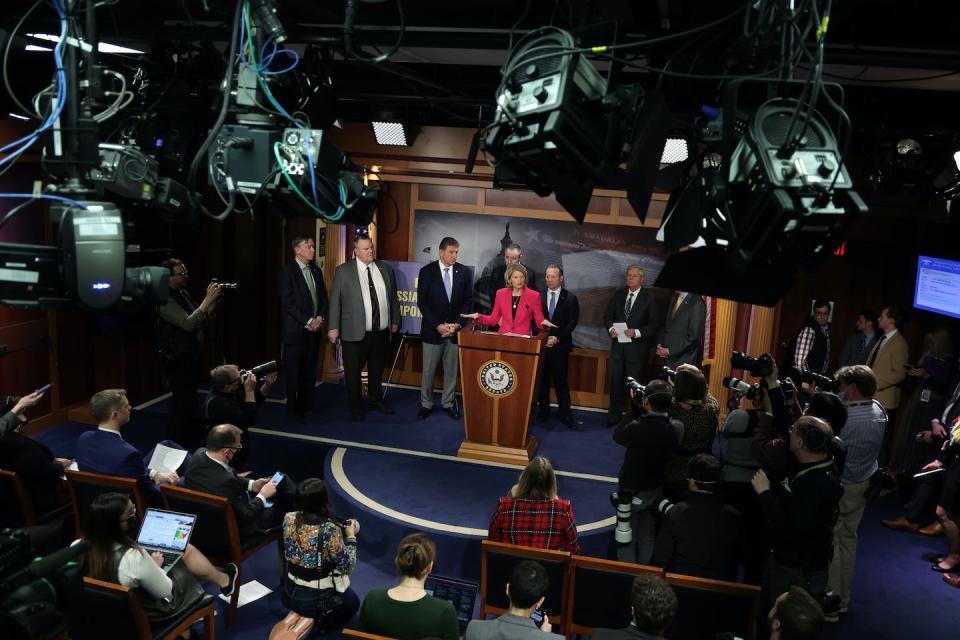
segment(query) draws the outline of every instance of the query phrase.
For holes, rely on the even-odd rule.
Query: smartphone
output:
[[[272,476],[271,480],[275,485],[279,485],[283,479],[283,475],[282,472],[278,471]]]
[[[547,614],[546,610],[541,607],[534,610],[531,615],[531,618],[537,627],[539,628],[543,625],[544,619]]]
[[[49,390],[53,386],[52,383],[49,383],[45,385],[36,390],[35,393],[43,393]]]

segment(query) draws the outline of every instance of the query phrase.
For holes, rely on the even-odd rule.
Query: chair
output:
[[[146,507],[146,502],[141,488],[136,479],[108,475],[90,472],[74,471],[65,472],[72,500],[77,539],[83,537],[82,526],[90,505],[99,495],[110,492],[128,493],[139,514],[144,514]]]
[[[549,588],[543,606],[554,625],[561,626],[566,612],[568,585],[568,569],[571,553],[508,544],[483,540],[481,546],[480,619],[484,619],[489,615],[501,615],[507,612],[510,603],[504,590],[513,569],[522,560],[533,560],[539,562],[545,569],[549,579]]]
[[[207,556],[211,562],[220,566],[233,562],[238,568],[237,585],[242,584],[242,562],[272,542],[279,550],[281,571],[283,566],[283,554],[279,530],[273,531],[246,543],[241,543],[237,521],[235,513],[227,498],[171,485],[162,485],[160,489],[166,505],[169,510],[197,515],[197,519],[190,542]],[[227,617],[227,627],[232,627],[235,622],[240,590],[239,585],[231,596]]]
[[[632,586],[635,576],[645,574],[663,576],[662,568],[581,556],[572,556],[570,564],[567,611],[563,626],[566,635],[579,634],[591,635],[596,627],[623,628],[629,626]]]
[[[0,527],[25,527],[48,523],[58,520],[67,515],[71,508],[71,504],[64,504],[46,513],[40,514],[35,513],[32,500],[29,493],[24,485],[23,480],[17,473],[6,470],[0,470],[0,503],[7,505],[18,505],[18,509],[0,510]]]
[[[344,628],[341,635],[345,638],[357,640],[392,640],[390,637],[377,635],[357,630]]]
[[[156,639],[173,640],[200,620],[204,621],[204,640],[213,640],[215,636],[214,597],[207,594],[194,606],[179,616],[171,620],[153,623],[149,620],[134,590],[115,584],[85,577],[81,596],[82,606],[77,608],[77,618],[71,626],[70,633],[73,640],[82,640],[108,637],[143,640]]]
[[[671,630],[666,636],[673,638],[714,638],[718,632],[733,631],[737,636],[752,640],[755,636],[761,598],[760,586],[676,574],[666,573],[667,582],[673,587],[678,599],[678,615]]]

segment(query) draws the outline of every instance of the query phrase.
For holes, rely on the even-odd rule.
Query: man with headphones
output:
[[[765,604],[764,611],[769,610],[777,597],[794,585],[802,586],[820,601],[826,590],[829,564],[832,558],[832,533],[843,491],[829,452],[834,433],[827,422],[817,417],[806,415],[798,418],[789,431],[789,450],[798,461],[781,484],[773,487],[764,470],[759,470],[751,480],[766,517],[768,541],[772,551],[763,572],[761,587]]]
[[[700,453],[689,459],[685,472],[690,497],[685,501],[673,504],[666,500],[661,501],[659,508],[666,516],[657,537],[651,565],[666,568],[669,572],[720,580],[736,581],[739,551],[742,542],[740,512],[726,503],[717,493],[720,484],[721,464],[712,454]]]
[[[660,380],[653,380],[646,386],[642,400],[643,415],[632,421],[622,423],[614,430],[613,440],[627,449],[620,472],[617,499],[618,522],[614,537],[618,543],[617,560],[648,565],[653,552],[655,537],[655,507],[661,497],[666,467],[682,438],[683,424],[667,415],[673,400],[673,389],[668,383]]]

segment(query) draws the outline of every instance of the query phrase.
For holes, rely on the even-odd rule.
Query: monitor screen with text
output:
[[[960,319],[960,262],[952,260],[920,255],[918,259],[918,265],[913,307],[921,309]]]

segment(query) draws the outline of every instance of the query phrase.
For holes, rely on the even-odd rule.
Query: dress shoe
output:
[[[959,562],[950,567],[944,567],[939,563],[931,565],[931,569],[936,572],[943,573],[947,573],[952,572],[960,568],[960,562]],[[947,559],[945,557],[944,561]]]
[[[536,420],[539,424],[547,421],[550,419],[550,415],[549,411],[543,412],[542,411],[537,413]]]
[[[918,532],[922,535],[933,537],[941,536],[944,535],[944,529],[942,524],[938,521],[926,527],[919,529]]]
[[[364,413],[360,410],[350,410],[350,420],[354,422],[358,422],[364,420]]]
[[[395,414],[395,410],[390,406],[383,401],[376,402],[369,402],[369,409],[387,415],[391,415]]]
[[[605,423],[607,427],[611,427],[618,424],[621,420],[621,415],[608,415],[606,418]]]
[[[432,408],[422,407],[418,410],[417,417],[420,419],[426,419],[432,412]]]
[[[572,416],[568,415],[567,416],[563,416],[560,420],[561,423],[565,425],[572,430],[578,430],[578,423]]]
[[[919,526],[911,522],[903,516],[894,520],[881,520],[881,524],[885,527],[891,529],[905,531],[915,533],[919,530]]]
[[[460,414],[459,410],[456,405],[452,405],[443,409],[449,417],[453,419],[460,419]]]
[[[956,588],[960,588],[960,576],[954,575],[946,572],[943,576],[943,581]]]

